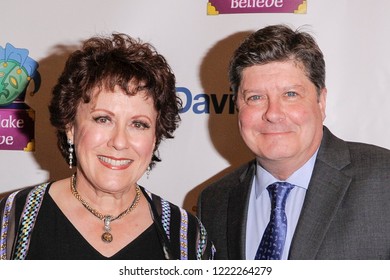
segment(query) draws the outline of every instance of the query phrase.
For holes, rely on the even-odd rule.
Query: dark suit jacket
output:
[[[390,151],[376,146],[359,143],[346,142],[332,135],[328,129],[324,126],[324,136],[317,157],[299,220],[295,231],[290,249],[289,259],[390,259]],[[245,259],[245,244],[247,211],[249,196],[255,169],[255,161],[251,161],[206,188],[199,197],[198,214],[217,250],[216,259]]]

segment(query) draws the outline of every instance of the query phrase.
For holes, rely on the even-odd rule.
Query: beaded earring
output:
[[[72,140],[68,139],[67,142],[69,145],[68,151],[69,153],[68,160],[69,158],[69,169],[72,169],[73,163],[73,150],[74,152]]]
[[[147,168],[146,172],[147,178],[148,180],[149,178],[149,177],[151,169],[150,164]]]

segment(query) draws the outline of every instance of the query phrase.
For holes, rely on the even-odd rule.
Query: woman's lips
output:
[[[120,169],[126,169],[133,161],[134,160],[128,159],[120,159],[109,157],[99,155],[98,158],[103,165],[109,168],[117,170]]]

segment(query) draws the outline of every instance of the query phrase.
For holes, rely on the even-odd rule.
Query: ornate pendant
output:
[[[108,243],[112,242],[113,238],[112,234],[108,232],[104,232],[101,237],[103,242]]]
[[[113,217],[108,215],[104,217],[104,232],[101,237],[103,242],[109,243],[112,242],[113,238],[112,234],[110,233],[111,229],[110,224],[112,218]]]

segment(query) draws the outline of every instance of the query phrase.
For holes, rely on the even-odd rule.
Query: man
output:
[[[307,33],[293,30],[283,24],[263,28],[249,36],[234,53],[229,70],[230,83],[236,98],[240,133],[244,141],[254,154],[256,159],[244,165],[208,187],[200,195],[198,213],[216,247],[216,259],[390,259],[390,151],[371,145],[347,142],[336,137],[323,125],[326,104],[325,65],[323,54],[312,37]]]

